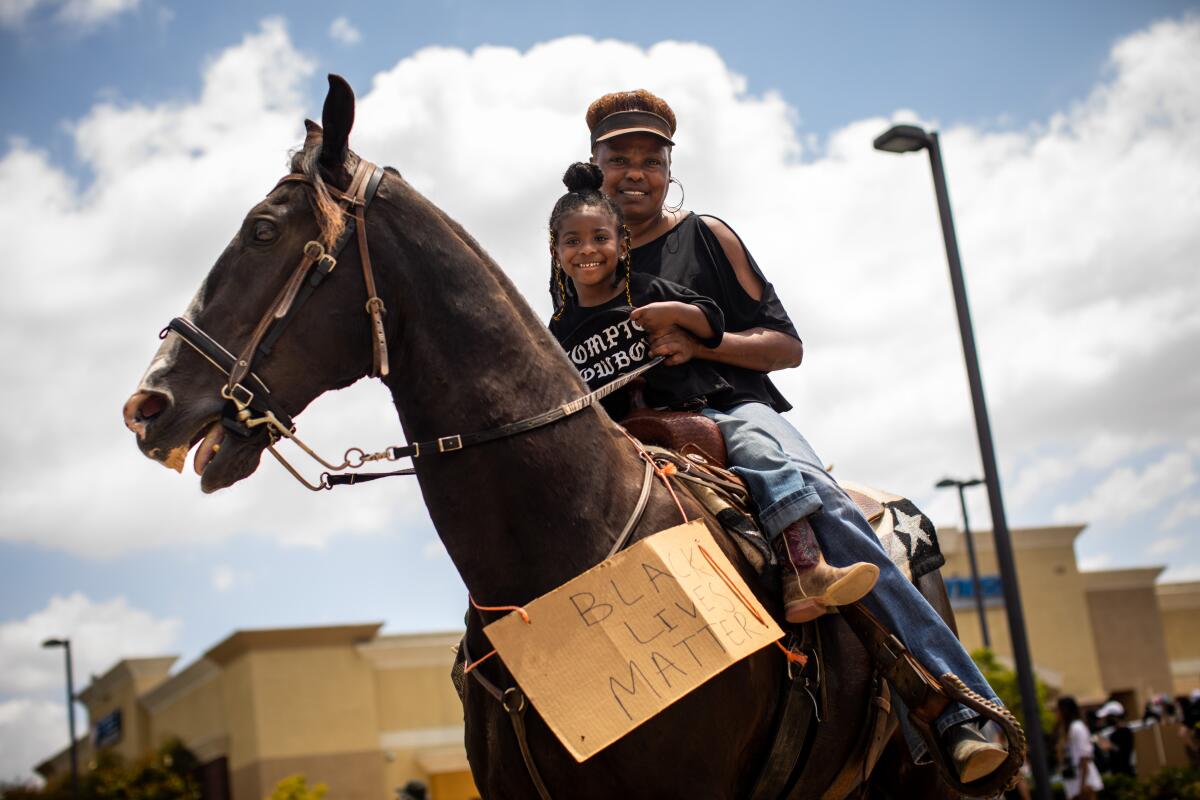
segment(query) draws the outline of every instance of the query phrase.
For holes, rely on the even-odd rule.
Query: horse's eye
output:
[[[257,220],[254,224],[253,233],[253,237],[256,242],[265,243],[273,241],[277,235],[276,227],[271,222],[264,220]]]

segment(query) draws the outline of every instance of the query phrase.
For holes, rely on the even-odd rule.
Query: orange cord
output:
[[[476,610],[483,611],[492,611],[496,612],[503,611],[514,611],[518,613],[526,624],[532,623],[528,614],[523,607],[510,605],[492,606],[484,606],[475,602],[473,598],[469,595],[469,602]]]
[[[689,520],[675,491],[668,478],[676,473],[675,465],[669,462],[664,466],[660,466],[645,449],[640,441],[627,432],[624,428],[619,428],[624,436],[635,446],[641,458],[648,462],[663,482],[675,503],[685,524]]]
[[[514,611],[519,614],[526,624],[531,624],[530,617],[523,607],[510,605],[494,606],[484,606],[477,603],[471,595],[467,595],[471,606],[480,611]],[[464,675],[469,673],[477,666],[498,653],[494,648],[493,650],[465,667],[464,670]]]
[[[464,675],[468,674],[479,665],[483,662],[496,655],[498,653],[494,648],[492,651],[468,665],[464,669]]]
[[[765,621],[732,580],[721,568],[714,559],[702,545],[696,545],[709,564],[718,574],[756,620],[761,624],[766,625]],[[794,652],[781,644],[777,639],[774,644],[782,651],[788,661],[802,667],[807,664],[808,658],[803,652]]]
[[[743,604],[750,613],[761,624],[765,626],[767,623],[728,575],[724,572],[714,559],[702,545],[698,544],[696,545],[708,562],[711,567],[715,570]]]
[[[802,652],[796,652],[789,649],[776,640],[774,643],[784,654],[788,662],[797,664],[798,666],[803,667],[808,663],[808,656]]]

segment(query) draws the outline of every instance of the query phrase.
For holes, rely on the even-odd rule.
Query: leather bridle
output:
[[[382,318],[387,309],[377,294],[366,234],[366,213],[384,176],[384,169],[361,159],[347,191],[328,190],[337,197],[340,210],[348,218],[341,234],[328,250],[317,240],[307,242],[297,265],[254,329],[238,356],[186,317],[174,317],[158,335],[161,340],[174,333],[228,378],[219,391],[225,403],[221,421],[225,428],[241,438],[249,438],[257,428],[264,427],[269,438],[268,450],[292,476],[310,490],[317,491],[394,476],[416,474],[413,468],[373,473],[337,473],[361,468],[368,463],[448,453],[540,428],[571,416],[631,382],[662,361],[660,356],[601,388],[538,415],[479,432],[447,435],[428,441],[388,447],[373,454],[355,446],[346,450],[339,465],[327,461],[296,436],[294,420],[274,398],[265,382],[252,369],[255,360],[268,357],[279,338],[317,288],[334,271],[339,256],[355,234],[357,239],[368,300],[364,303],[371,327],[374,377],[386,377],[389,372],[387,340]],[[290,440],[326,469],[315,484],[306,479],[274,446],[281,438]],[[313,179],[302,173],[291,173],[281,178],[274,188],[293,181],[313,188]]]

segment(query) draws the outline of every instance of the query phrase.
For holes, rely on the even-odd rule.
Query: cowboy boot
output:
[[[872,589],[878,577],[879,569],[876,565],[861,561],[846,567],[832,567],[824,560],[811,525],[807,519],[801,519],[788,526],[774,539],[773,546],[781,562],[785,619],[790,623],[802,623],[816,618],[826,613],[828,607],[848,604],[859,600]]]
[[[950,727],[942,737],[960,781],[965,784],[981,779],[998,769],[1007,759],[1009,753],[1004,746],[991,740],[983,733],[977,720],[972,720]]]

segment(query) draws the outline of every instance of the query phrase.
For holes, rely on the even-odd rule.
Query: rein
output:
[[[356,233],[368,299],[364,305],[372,329],[373,377],[386,377],[389,373],[387,341],[382,319],[386,309],[377,292],[367,241],[365,214],[383,179],[384,169],[361,159],[346,193],[338,192],[341,211],[349,217],[341,234],[328,251],[318,240],[305,243],[301,258],[237,356],[187,317],[175,317],[158,335],[161,340],[174,333],[227,378],[219,393],[227,401],[221,420],[224,427],[242,438],[249,438],[257,428],[264,428],[269,439],[267,450],[300,483],[313,492],[395,476],[415,475],[415,467],[375,473],[343,472],[359,469],[370,462],[389,461],[456,452],[465,448],[525,433],[568,418],[628,384],[664,360],[660,356],[598,389],[537,415],[479,432],[451,434],[427,441],[391,446],[370,454],[357,446],[347,449],[337,465],[323,458],[295,434],[296,426],[288,412],[273,398],[265,382],[251,370],[256,357],[265,359],[300,309],[336,267],[338,257]],[[307,480],[275,447],[282,438],[294,442],[303,452],[326,469],[315,484]],[[312,187],[313,179],[301,173],[291,173],[280,179],[275,188],[292,181]]]

